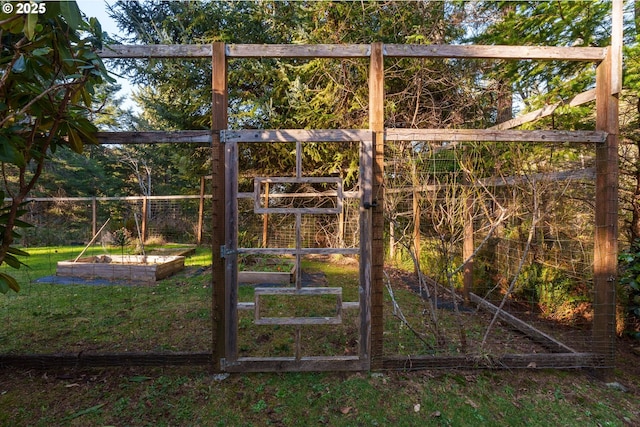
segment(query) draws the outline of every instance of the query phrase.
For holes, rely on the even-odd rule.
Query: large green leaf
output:
[[[26,60],[24,56],[25,55],[20,55],[13,65],[12,70],[15,73],[23,73],[26,69]]]
[[[20,292],[20,287],[16,279],[9,275],[5,273],[0,272],[0,293],[6,294],[10,289],[16,292]]]
[[[30,256],[30,254],[29,253],[14,247],[10,247],[8,251],[8,253],[10,253],[14,255],[23,256]]]
[[[0,135],[0,161],[3,162],[14,164],[20,167],[26,165],[25,159],[23,154],[6,138]]]
[[[29,40],[33,40],[36,32],[36,28],[38,20],[38,14],[32,13],[28,13],[30,14],[27,14],[26,20],[24,28],[24,32],[26,36]]]
[[[72,30],[78,30],[82,24],[82,17],[81,12],[77,5],[75,1],[60,1],[60,7],[61,13]]]
[[[83,149],[83,144],[82,140],[76,131],[76,130],[70,127],[68,130],[68,134],[69,144],[72,150],[77,153],[82,153]]]

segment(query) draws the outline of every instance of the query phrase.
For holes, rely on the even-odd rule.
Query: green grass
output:
[[[62,261],[75,259],[81,253],[84,248],[79,246],[68,246],[64,247],[46,247],[22,248],[31,256],[19,258],[25,264],[18,269],[11,268],[6,265],[0,266],[0,271],[4,272],[16,278],[22,287],[29,284],[31,281],[44,276],[55,275],[57,262]],[[97,246],[90,246],[82,256],[87,256],[100,255],[105,253],[104,248]]]
[[[38,248],[29,250],[32,254],[28,260],[30,268],[17,270],[22,289],[18,294],[12,292],[0,297],[0,310],[4,324],[0,331],[0,353],[72,353],[82,351],[96,352],[145,351],[211,351],[211,322],[210,318],[211,294],[211,272],[204,269],[211,263],[211,251],[205,248],[199,248],[195,255],[185,260],[186,269],[153,285],[126,286],[122,285],[64,285],[32,282],[39,277],[54,275],[57,261],[72,259],[80,253],[79,248]],[[102,248],[93,248],[88,254],[103,254]]]
[[[78,369],[47,371],[0,370],[0,426],[99,425],[305,426],[310,425],[352,426],[474,426],[478,425],[541,426],[610,426],[639,425],[640,417],[637,403],[640,381],[637,376],[620,370],[615,379],[633,390],[626,394],[611,389],[579,372],[539,371],[492,372],[430,371],[415,373],[304,373],[235,375],[218,382],[206,368],[140,368]],[[36,277],[53,274],[57,260],[74,258],[79,252],[78,248],[35,249],[21,293],[0,295],[0,354],[14,353],[173,351],[207,352],[211,350],[211,272],[205,268],[211,263],[211,251],[201,248],[187,260],[185,271],[150,286],[117,286],[57,285],[30,283]],[[240,311],[239,348],[241,355],[292,355],[294,327],[264,327],[253,325],[253,312]],[[301,342],[304,353],[319,355],[340,355],[357,348],[357,318],[345,310],[340,328],[331,325],[305,329]],[[307,272],[325,272],[327,285],[343,287],[343,301],[357,301],[358,265],[304,260],[303,269]],[[426,347],[391,314],[389,295],[385,295],[385,354],[426,353]],[[399,287],[395,295],[413,324],[424,329],[423,302],[410,291]],[[253,301],[253,286],[240,286],[240,301]],[[297,309],[301,316],[315,308],[317,301],[305,299]],[[448,310],[440,313],[442,324],[454,329],[455,319]],[[451,354],[460,351],[456,339],[447,341]],[[272,301],[271,311],[288,302]],[[467,326],[471,336],[475,326]]]
[[[331,373],[246,374],[232,376],[220,381],[208,373],[192,369],[165,368],[76,370],[55,373],[15,372],[0,372],[0,425],[13,426],[87,425],[186,426],[447,426],[613,426],[636,425],[640,420],[637,403],[637,394],[614,391],[580,373],[524,372],[439,372],[351,374]]]

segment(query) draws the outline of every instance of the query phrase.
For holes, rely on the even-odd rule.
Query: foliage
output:
[[[0,58],[0,127],[0,159],[2,166],[4,193],[12,199],[4,217],[0,249],[0,264],[7,262],[11,266],[17,265],[7,254],[16,255],[16,250],[12,246],[14,236],[14,227],[18,226],[19,207],[41,176],[47,158],[59,148],[68,148],[80,153],[85,142],[94,143],[96,127],[90,122],[87,114],[92,105],[95,85],[110,79],[102,62],[95,52],[101,45],[102,34],[99,23],[94,19],[84,21],[75,2],[50,2],[44,4],[46,11],[41,14],[3,14],[0,23],[1,49]]]
[[[113,5],[112,14],[125,34],[122,41],[140,43],[208,43],[215,40],[233,43],[370,43],[376,41],[391,43],[443,43],[458,40],[462,34],[461,26],[447,25],[451,22],[461,23],[465,8],[459,3],[427,2],[366,2],[361,4],[350,2],[266,2],[118,2]],[[366,128],[368,98],[367,85],[368,65],[366,61],[350,59],[314,59],[310,60],[270,59],[229,60],[229,122],[231,128]],[[465,85],[475,86],[473,74],[480,62],[405,60],[393,61],[387,81],[387,107],[390,127],[462,127],[467,122],[481,122],[485,113],[474,106],[481,96],[471,90],[459,91],[461,76],[465,76]],[[146,87],[136,94],[143,109],[142,117],[152,129],[197,129],[210,127],[211,71],[209,61],[137,60],[122,63],[123,69]],[[303,149],[310,170],[319,175],[333,173],[352,179],[357,175],[357,147],[337,152],[324,144],[304,144]],[[286,144],[256,144],[240,152],[241,162],[249,172],[259,168],[265,174],[280,172],[290,168],[290,150]],[[186,170],[200,174],[206,173],[205,162],[202,157],[177,149]]]
[[[584,46],[605,46],[609,44],[610,36],[610,2],[602,1],[557,1],[517,2],[502,1],[498,2],[482,2],[478,12],[487,18],[488,25],[482,32],[471,39],[476,43],[511,45]],[[526,106],[536,108],[545,102],[556,102],[586,90],[593,85],[594,71],[590,64],[570,61],[511,61],[497,63],[491,75],[498,80],[507,80],[512,86],[512,91],[519,96]]]
[[[28,256],[28,253],[15,247],[10,246],[7,250],[7,252],[4,257],[4,263],[15,269],[18,269],[25,264],[16,256]],[[16,292],[20,290],[19,282],[12,276],[4,272],[0,272],[0,293],[7,293],[10,289]],[[0,233],[5,234],[10,218],[11,214],[10,207],[5,206],[4,201],[4,192],[0,191]],[[15,220],[12,232],[13,237],[17,239],[21,235],[14,229],[19,227],[24,228],[30,225],[20,220]],[[17,212],[17,216],[21,216],[24,212],[20,210]]]
[[[113,244],[120,247],[123,252],[125,246],[129,245],[131,238],[131,232],[127,228],[123,227],[116,230],[112,233],[112,238]]]
[[[621,274],[620,275],[619,282],[623,289],[624,293],[627,298],[626,306],[629,316],[634,319],[637,325],[640,321],[640,242],[636,241],[634,245],[626,251],[622,252],[619,257]],[[640,339],[640,330],[636,330],[630,333],[636,338]]]

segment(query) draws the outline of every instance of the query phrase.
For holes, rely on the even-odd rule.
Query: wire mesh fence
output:
[[[107,232],[125,228],[134,236],[157,241],[180,243],[206,243],[211,221],[211,195],[199,196],[98,197],[90,198],[38,198],[29,200],[25,209],[24,221],[34,226],[24,230],[20,243],[26,247],[36,246],[75,245],[88,243],[104,224],[109,220]]]
[[[388,222],[388,261],[386,267],[387,303],[390,308],[385,311],[385,353],[386,357],[426,355],[452,357],[450,364],[456,364],[457,356],[466,356],[491,364],[504,355],[527,354],[581,353],[590,351],[593,316],[593,294],[594,173],[589,164],[594,154],[582,146],[537,148],[534,155],[529,151],[496,146],[448,147],[441,144],[428,146],[414,141],[400,141],[386,145],[386,218]],[[512,175],[516,165],[525,171]]]
[[[439,357],[439,366],[467,366],[461,359],[491,367],[504,356],[572,354],[578,357],[592,350],[594,194],[592,152],[584,147],[552,146],[536,149],[535,160],[525,172],[514,176],[508,171],[521,169],[525,148],[516,155],[506,147],[489,146],[459,147],[428,146],[414,141],[389,141],[385,151],[385,290],[383,358]],[[196,197],[178,198],[31,201],[25,220],[37,225],[23,236],[23,244],[39,258],[40,265],[19,271],[22,292],[3,297],[0,309],[4,327],[0,331],[0,354],[47,354],[51,353],[136,354],[210,353],[212,342],[210,249],[202,248],[185,261],[185,269],[167,279],[148,284],[132,284],[133,273],[125,273],[110,283],[86,281],[63,283],[55,281],[57,261],[73,259],[107,219],[112,221],[111,233],[120,228],[131,229],[133,238],[145,219],[146,236],[167,242],[194,243],[200,232],[206,241],[211,199]],[[297,199],[283,185],[252,192],[252,177],[270,174],[252,166],[241,179],[238,203],[238,247],[253,248],[358,248],[360,201],[356,178],[346,190],[340,214],[302,215],[297,239],[295,215],[276,209],[322,207],[321,188],[296,188]],[[358,256],[339,257],[302,257],[303,275],[316,286],[340,286],[352,305],[358,301]],[[356,346],[358,321],[348,309],[343,315],[349,334],[331,325],[304,329],[301,339],[307,351],[324,355],[348,354]],[[290,354],[289,332],[271,336],[253,324],[256,316],[240,309],[241,350],[252,355]],[[113,240],[105,245],[100,237],[84,256],[114,255]],[[284,311],[318,310],[324,301],[313,301]],[[254,297],[252,288],[241,288],[240,304],[250,304]],[[266,310],[284,310],[266,296],[262,296]],[[266,215],[255,210],[265,204],[277,210]],[[567,360],[560,358],[553,365],[562,368]],[[489,157],[495,164],[478,166]],[[333,207],[334,195],[325,202]]]
[[[29,201],[23,220],[34,225],[26,230],[19,243],[32,256],[24,258],[25,266],[16,270],[1,265],[0,271],[15,276],[21,287],[21,292],[4,295],[0,300],[0,314],[4,326],[0,332],[0,355],[82,354],[115,355],[107,364],[118,363],[122,355],[141,354],[156,355],[159,364],[164,360],[160,355],[178,353],[210,353],[212,340],[211,325],[211,255],[209,247],[196,246],[198,235],[207,236],[212,209],[210,197],[145,197],[38,200]],[[155,280],[168,274],[169,279]],[[69,266],[63,272],[61,264]]]

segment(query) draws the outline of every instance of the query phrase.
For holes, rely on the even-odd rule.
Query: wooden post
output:
[[[415,274],[419,274],[418,270],[420,266],[421,248],[421,235],[420,231],[421,223],[421,217],[420,196],[419,191],[416,180],[414,178],[412,195],[413,211],[414,224],[413,229],[413,242],[415,255],[417,263],[414,267]]]
[[[612,369],[614,365],[615,355],[616,322],[615,309],[615,295],[617,279],[618,189],[618,100],[616,95],[612,95],[612,57],[613,53],[610,49],[605,59],[598,65],[596,73],[596,129],[608,132],[606,143],[596,145],[596,183],[595,206],[594,266],[593,337],[593,351],[603,357],[603,368]]]
[[[263,224],[262,247],[267,249],[268,245],[268,225],[269,221],[267,213],[263,213]],[[269,182],[265,182],[264,208],[269,208],[269,194],[270,186]]]
[[[206,177],[202,176],[200,182],[200,192],[199,205],[197,227],[197,235],[196,237],[198,246],[202,243],[203,227],[204,207],[205,185],[205,178]]]
[[[384,244],[383,240],[384,214],[384,191],[383,184],[384,162],[384,62],[383,45],[380,41],[371,45],[370,67],[369,74],[369,124],[373,138],[373,170],[372,193],[377,206],[371,209],[372,236],[371,247],[372,270],[371,277],[371,369],[382,369],[384,323],[383,318],[383,292]]]
[[[95,236],[97,232],[97,201],[96,196],[92,197],[92,236]]]
[[[463,272],[463,296],[465,304],[470,303],[470,295],[473,285],[473,266],[474,262],[472,257],[474,250],[474,237],[473,214],[473,198],[472,194],[466,195],[466,203],[464,215],[463,250],[463,259],[466,260]]]
[[[141,225],[141,234],[142,244],[143,242],[143,245],[147,238],[148,219],[149,215],[149,210],[148,197],[144,197],[142,205],[142,215],[141,213],[142,218]]]
[[[225,263],[220,250],[225,243],[225,169],[224,164],[225,150],[220,138],[220,131],[227,129],[227,62],[224,42],[214,42],[212,46],[212,144],[211,148],[212,180],[212,298],[212,313],[213,333],[212,348],[214,368],[218,372],[221,368],[221,360],[225,354],[226,327],[225,286]]]
[[[395,248],[396,244],[395,239],[395,231],[394,222],[390,220],[389,229],[389,259],[395,262]]]

